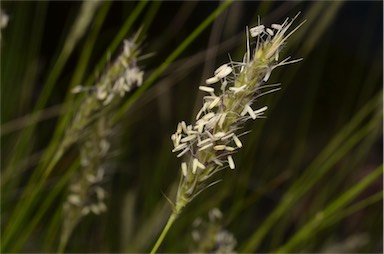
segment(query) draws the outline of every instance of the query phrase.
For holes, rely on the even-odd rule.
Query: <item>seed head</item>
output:
[[[177,157],[188,155],[181,166],[182,172],[182,179],[179,187],[176,208],[181,208],[199,193],[212,184],[205,183],[212,175],[226,167],[235,169],[235,163],[232,156],[243,144],[239,137],[245,133],[240,132],[247,120],[262,118],[268,107],[264,106],[255,110],[253,105],[260,96],[279,90],[275,85],[265,85],[274,69],[280,66],[296,62],[302,59],[289,61],[289,57],[279,62],[280,52],[289,36],[301,26],[301,24],[286,34],[296,17],[291,20],[287,19],[281,24],[273,24],[270,28],[260,24],[247,31],[247,49],[242,62],[231,61],[222,65],[214,71],[214,75],[205,81],[206,85],[199,86],[199,90],[210,94],[203,97],[203,105],[197,115],[195,124],[187,126],[184,121],[179,124],[176,132],[171,138],[174,144],[173,152],[178,152]],[[250,44],[249,34],[256,40],[256,44]],[[216,83],[222,83],[219,89],[214,87]],[[264,88],[271,88],[265,92]]]

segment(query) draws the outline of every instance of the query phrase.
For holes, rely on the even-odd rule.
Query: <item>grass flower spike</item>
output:
[[[173,220],[188,203],[202,191],[217,182],[209,182],[209,178],[219,171],[227,167],[235,170],[236,164],[232,156],[243,145],[239,137],[245,134],[242,129],[245,122],[251,119],[263,118],[268,106],[256,108],[252,104],[261,96],[279,90],[279,84],[271,85],[266,84],[273,70],[280,66],[300,61],[301,59],[293,60],[289,57],[281,61],[279,60],[280,52],[287,40],[302,24],[288,32],[297,16],[291,20],[287,19],[281,24],[272,24],[270,28],[260,25],[247,30],[247,49],[242,62],[231,61],[222,65],[214,71],[214,75],[206,80],[206,84],[198,87],[206,94],[203,99],[203,105],[196,117],[195,125],[188,125],[183,121],[178,124],[177,130],[171,137],[174,147],[173,151],[180,157],[185,156],[181,165],[182,175],[174,207],[174,212],[169,220]],[[256,43],[250,43],[249,34]]]
[[[72,91],[74,93],[86,92],[79,110],[75,116],[71,126],[68,130],[64,138],[63,145],[66,148],[75,143],[79,144],[81,168],[73,178],[69,187],[69,193],[63,207],[63,224],[59,252],[63,251],[73,230],[83,217],[91,213],[98,215],[106,211],[107,207],[105,201],[106,191],[101,187],[104,177],[108,152],[110,149],[110,138],[113,131],[112,120],[117,107],[122,101],[126,93],[142,84],[143,77],[143,73],[137,65],[139,53],[139,44],[136,42],[137,38],[130,40],[125,40],[121,54],[116,59],[105,72],[95,86],[91,87],[76,86]]]

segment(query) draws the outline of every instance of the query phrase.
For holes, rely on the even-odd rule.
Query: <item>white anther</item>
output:
[[[199,86],[199,90],[206,92],[214,92],[214,88],[205,86]]]
[[[179,151],[187,147],[187,144],[185,143],[183,143],[175,147],[172,151],[173,152]]]
[[[271,28],[278,30],[281,30],[282,29],[282,25],[278,24],[273,24],[272,23]]]
[[[233,139],[237,147],[240,148],[242,147],[242,144],[239,138],[235,135],[234,134]]]
[[[219,139],[225,136],[227,134],[224,132],[218,132],[214,134],[214,137],[218,139]]]
[[[229,75],[231,72],[232,74],[232,69],[231,67],[227,65],[227,66],[215,74],[216,77],[220,79],[225,77]]]
[[[198,149],[200,150],[198,151],[202,151],[214,145],[212,144],[214,143],[210,143],[206,145]]]
[[[183,120],[181,123],[181,126],[184,132],[187,133],[187,127],[185,122]]]
[[[231,155],[230,155],[227,157],[229,165],[231,169],[235,169],[235,165],[233,159]]]
[[[222,113],[220,116],[219,124],[218,122],[220,128],[222,128],[224,122],[226,117],[227,113]]]
[[[177,133],[180,134],[181,134],[182,130],[181,121],[179,124],[178,122],[177,129]]]
[[[250,115],[252,119],[256,119],[256,115],[251,107],[247,104],[245,107],[249,115]]]
[[[197,129],[199,133],[202,133],[204,129],[204,125],[206,124],[203,123],[201,123],[199,124]]]
[[[182,138],[181,141],[182,143],[190,141],[196,138],[196,135],[189,135],[189,136]]]
[[[227,68],[228,66],[228,64],[224,64],[220,66],[214,71],[214,74],[215,76],[223,70]]]
[[[235,135],[233,134],[235,133],[230,133],[232,134],[229,134],[221,138],[221,140],[225,140],[230,138]]]
[[[240,87],[230,87],[229,90],[234,91],[235,94],[237,94],[237,93],[245,90],[246,86],[247,85],[243,85]]]
[[[192,166],[193,164],[192,169],[192,173],[195,174],[196,174],[197,169],[197,165],[198,161],[195,157],[193,160]]]
[[[250,31],[251,37],[255,37],[264,32],[265,25],[264,27],[264,25],[261,25],[254,27],[249,30]]]
[[[188,174],[187,169],[187,164],[184,162],[182,162],[181,166],[182,172],[185,177],[187,177],[187,172]]]
[[[198,146],[202,146],[206,144],[207,143],[213,141],[209,138],[204,140],[203,140],[196,145]]]
[[[216,76],[209,78],[206,80],[206,84],[210,85],[211,84],[217,83],[219,80]]]
[[[205,115],[204,115],[202,119],[206,120],[207,121],[216,115],[214,114],[216,113],[211,112],[209,113]]]
[[[266,106],[263,107],[259,109],[254,111],[254,115],[255,114],[258,115],[256,114],[261,114],[269,108]]]
[[[214,149],[215,150],[220,151],[221,150],[225,150],[226,146],[224,145],[217,145],[213,147]]]
[[[225,150],[229,151],[233,151],[236,149],[233,147],[226,146],[225,149]]]

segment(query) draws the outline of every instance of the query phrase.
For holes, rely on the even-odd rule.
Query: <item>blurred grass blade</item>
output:
[[[60,54],[48,76],[40,96],[33,111],[41,110],[45,105],[50,95],[55,84],[76,44],[83,35],[86,29],[89,25],[100,2],[96,1],[92,2],[86,1],[83,4],[81,9],[78,14],[77,18],[72,27],[68,36],[65,41],[64,46]],[[27,214],[29,210],[29,205],[25,206],[24,201],[31,202],[35,201],[33,195],[31,196],[30,195],[37,192],[37,186],[41,187],[41,183],[45,181],[42,178],[42,181],[32,182],[31,181],[24,194],[24,199],[22,198],[16,207],[14,212],[7,226],[6,234],[4,236],[2,244],[2,249],[5,250],[9,247],[9,242],[20,227],[21,222],[23,222],[24,216],[19,216]],[[31,136],[33,134],[35,125],[31,125],[22,131],[19,141],[21,142],[16,145],[14,152],[6,170],[8,171],[12,171],[13,165],[23,157],[28,147]],[[58,155],[54,159],[58,160]],[[33,176],[31,180],[36,179]],[[25,197],[30,196],[29,199]]]
[[[127,101],[116,114],[114,121],[115,123],[119,119],[123,117],[126,112],[140,97],[154,82],[167,68],[196,38],[214,21],[216,17],[228,7],[234,0],[226,0],[199,25],[179,46],[174,50],[156,70],[151,74],[145,82]]]
[[[47,73],[49,73],[39,97],[32,112],[36,112],[42,109],[46,104],[50,96],[55,84],[59,77],[65,65],[75,46],[85,32],[91,21],[92,21],[93,15],[99,5],[99,1],[85,1],[82,6],[68,36],[67,36],[62,49],[57,59],[53,65],[52,70]],[[23,157],[24,157],[34,130],[35,125],[32,125],[23,130],[20,136],[19,141],[15,148],[9,163],[7,170],[12,170],[13,165]]]
[[[382,175],[383,168],[380,166],[352,187],[346,192],[337,199],[331,203],[323,211],[319,211],[306,225],[302,226],[300,230],[297,231],[287,243],[275,251],[272,252],[277,253],[288,253],[298,251],[296,248],[300,243],[304,243],[310,238],[315,236],[317,232],[324,228],[324,222],[328,227],[330,223],[326,223],[329,217],[331,217],[338,213],[345,206],[355,198],[370,185],[373,181],[377,180],[380,175]]]
[[[311,188],[326,172],[330,170],[335,163],[367,135],[371,132],[373,127],[380,121],[380,117],[373,119],[364,129],[359,129],[360,126],[368,116],[372,114],[380,104],[379,96],[376,96],[368,102],[334,138],[330,142],[313,162],[305,171],[301,177],[294,183],[284,196],[282,200],[271,214],[264,221],[258,228],[241,249],[242,252],[251,252],[255,251],[270,229],[276,222],[288,209],[291,206]]]

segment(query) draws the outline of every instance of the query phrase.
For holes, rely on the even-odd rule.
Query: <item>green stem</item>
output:
[[[174,210],[168,220],[168,221],[161,234],[157,240],[155,244],[150,253],[152,254],[156,253],[156,252],[160,246],[169,230],[173,223],[177,217],[178,216],[178,212],[175,210]]]

